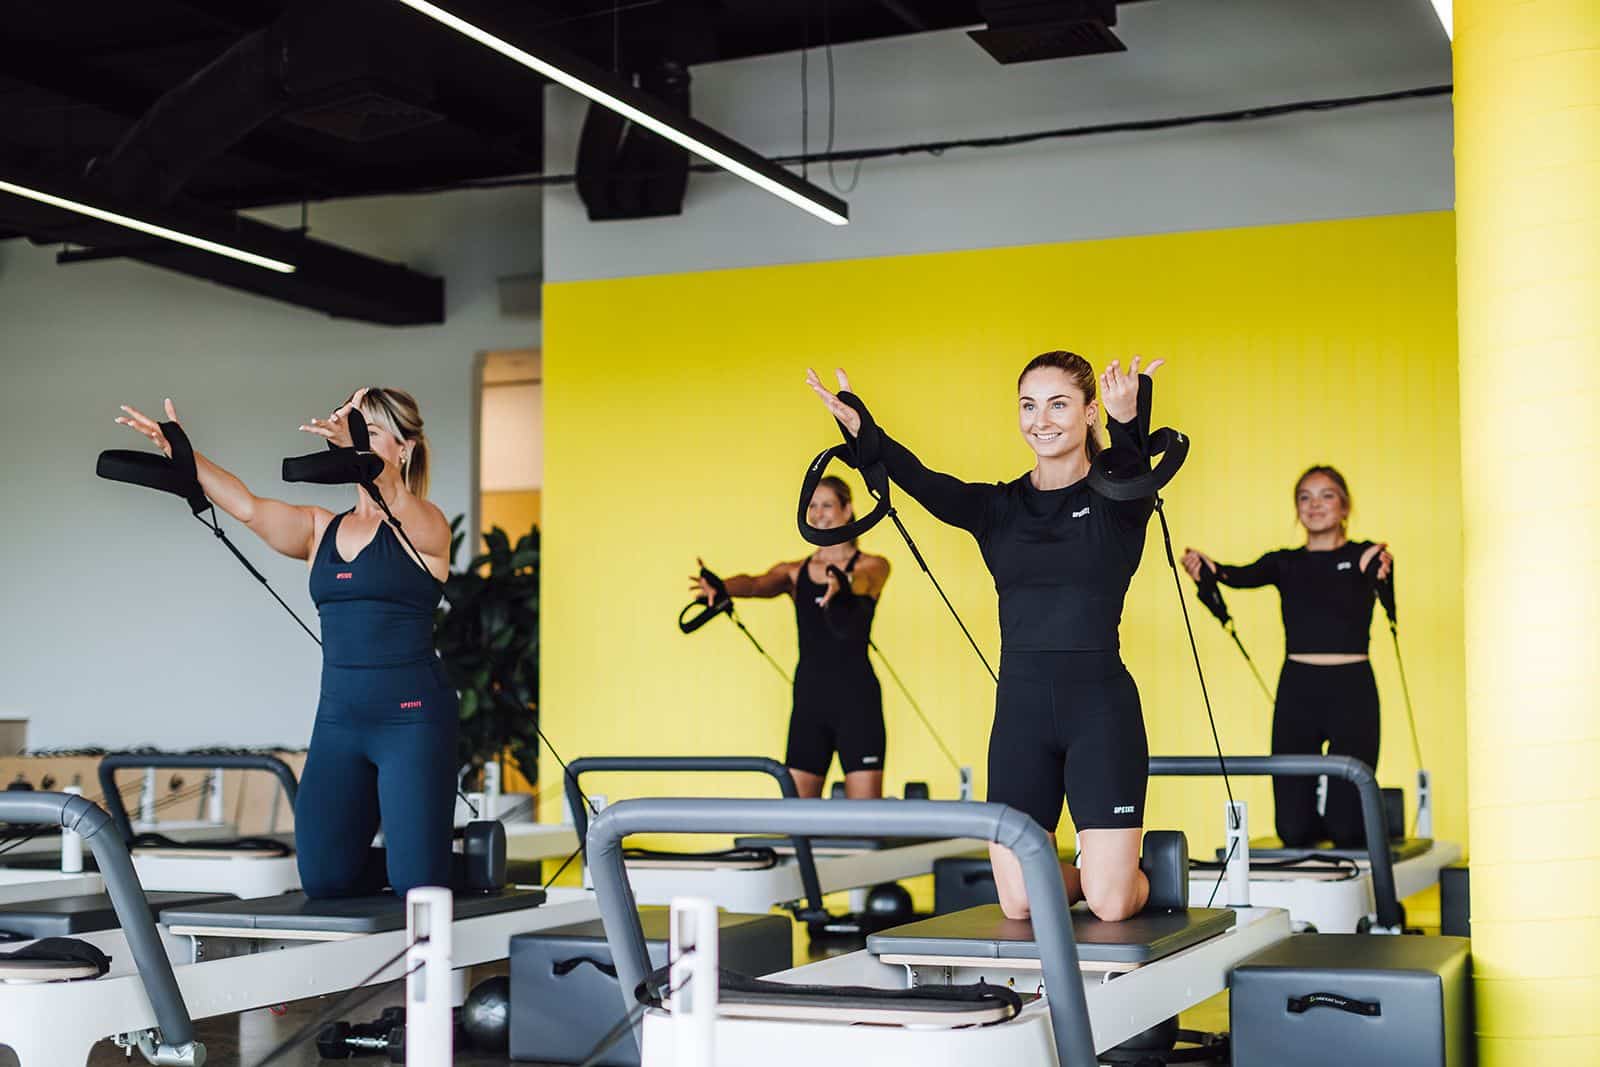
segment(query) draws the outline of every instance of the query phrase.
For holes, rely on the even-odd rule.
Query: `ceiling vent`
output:
[[[1010,64],[1125,51],[1127,46],[1109,29],[1116,24],[1116,0],[981,0],[980,8],[988,23],[986,29],[969,31],[969,35],[1001,64]]]

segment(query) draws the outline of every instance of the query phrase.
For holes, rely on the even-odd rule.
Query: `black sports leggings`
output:
[[[1354,757],[1376,769],[1380,742],[1379,700],[1370,664],[1366,661],[1334,666],[1317,666],[1286,659],[1279,679],[1271,745],[1272,754],[1321,754],[1326,743],[1326,754]],[[1330,779],[1324,817],[1316,811],[1317,779],[1308,777],[1274,778],[1277,833],[1286,846],[1299,848],[1330,838],[1337,847],[1362,847],[1365,839],[1359,796],[1352,784]]]

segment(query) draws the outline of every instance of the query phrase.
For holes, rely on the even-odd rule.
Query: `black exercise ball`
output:
[[[510,981],[508,976],[498,976],[487,979],[475,986],[466,998],[461,1010],[462,1025],[468,1041],[474,1050],[504,1054],[509,1048]]]
[[[904,886],[893,882],[876,885],[870,889],[866,899],[865,912],[877,925],[887,921],[900,921],[909,920],[913,914],[913,905],[910,893]]]

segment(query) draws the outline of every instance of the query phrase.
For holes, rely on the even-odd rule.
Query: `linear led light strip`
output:
[[[847,225],[848,217],[776,181],[771,177],[556,66],[424,0],[398,0],[403,4],[567,88],[617,113],[716,165],[737,175],[768,192],[833,225]]]
[[[1,191],[91,217],[96,219],[260,267],[282,273],[292,273],[297,270],[293,264],[252,253],[128,216],[109,211],[27,187],[0,180]]]

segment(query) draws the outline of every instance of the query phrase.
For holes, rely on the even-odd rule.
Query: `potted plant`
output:
[[[483,536],[485,550],[459,571],[453,567],[464,537],[461,515],[452,520],[451,571],[444,585],[442,604],[435,618],[435,644],[451,683],[459,693],[458,764],[472,781],[480,781],[484,765],[509,756],[529,783],[537,781],[538,739],[540,536],[536,526],[512,544],[506,532],[497,526]]]

